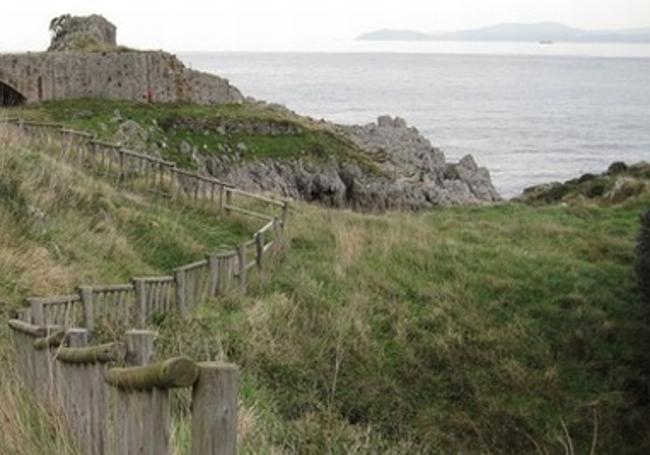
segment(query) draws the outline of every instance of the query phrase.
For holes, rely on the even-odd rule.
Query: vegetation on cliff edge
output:
[[[422,214],[396,213],[374,216],[296,204],[290,218],[288,249],[282,261],[253,280],[248,294],[205,303],[189,320],[165,319],[158,328],[160,355],[184,353],[199,358],[229,359],[242,367],[240,439],[242,453],[555,453],[573,447],[576,453],[642,453],[650,451],[647,383],[648,335],[634,270],[639,214],[650,205],[647,191],[617,204],[577,198],[568,203],[535,207],[514,203],[490,207],[445,209]],[[247,231],[237,222],[216,223],[197,210],[168,207],[141,193],[124,194],[92,176],[56,161],[44,147],[31,148],[18,138],[9,138],[0,151],[0,300],[3,320],[30,288],[42,294],[68,291],[79,279],[112,282],[136,272],[165,270],[169,264]],[[0,451],[26,453],[71,452],[55,417],[43,412],[23,394],[11,375],[10,347],[4,324],[0,330],[0,418],[3,422]],[[179,421],[176,435],[181,454],[187,437],[187,424]],[[182,410],[185,397],[175,401]]]
[[[245,160],[256,160],[270,158],[279,160],[290,159],[325,160],[336,158],[354,162],[371,172],[376,172],[377,168],[371,159],[347,139],[334,131],[330,125],[297,115],[284,109],[247,103],[227,105],[204,106],[189,104],[146,104],[133,102],[101,99],[82,99],[53,101],[3,112],[7,116],[18,116],[29,119],[58,122],[70,127],[92,132],[102,139],[113,140],[121,124],[128,119],[135,122],[146,131],[147,149],[158,148],[163,157],[190,168],[197,164],[191,159],[193,150],[200,156],[225,156]]]

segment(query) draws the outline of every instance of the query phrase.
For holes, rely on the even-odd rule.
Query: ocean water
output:
[[[381,114],[399,115],[415,126],[453,161],[469,153],[490,170],[494,183],[504,197],[514,196],[527,186],[545,182],[570,179],[582,173],[603,171],[612,162],[650,160],[650,45],[557,45],[474,43],[392,43],[365,43],[356,47],[312,52],[260,52],[181,53],[180,57],[191,67],[226,76],[247,95],[283,104],[300,113],[341,123],[368,123]]]

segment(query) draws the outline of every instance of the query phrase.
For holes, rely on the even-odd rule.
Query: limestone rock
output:
[[[48,51],[67,51],[90,50],[110,50],[116,48],[116,27],[102,16],[98,15],[80,16],[62,15],[52,20],[50,24],[50,29],[53,35]]]
[[[147,148],[148,132],[136,122],[132,120],[126,120],[120,124],[116,133],[114,136],[115,141],[125,147],[132,150],[144,150]]]
[[[291,161],[273,160],[249,161],[223,154],[204,159],[206,168],[210,174],[252,191],[267,191],[339,208],[347,207],[364,211],[380,211],[391,209],[424,210],[435,207],[465,204],[478,204],[499,201],[499,196],[491,183],[488,170],[478,167],[472,156],[467,156],[456,164],[447,164],[443,152],[433,147],[415,128],[409,128],[404,120],[383,115],[376,123],[363,126],[330,125],[338,132],[356,144],[379,164],[380,172],[363,171],[357,164],[322,155],[323,160],[300,159]]]

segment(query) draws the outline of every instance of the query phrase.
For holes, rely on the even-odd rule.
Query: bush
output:
[[[607,171],[608,176],[609,175],[615,175],[619,174],[624,173],[629,169],[625,162],[613,162],[609,167]]]
[[[637,274],[641,295],[642,301],[646,306],[646,310],[650,315],[650,209],[641,216],[641,221],[642,225],[637,248]]]

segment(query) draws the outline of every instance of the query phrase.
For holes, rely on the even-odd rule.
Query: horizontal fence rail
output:
[[[143,330],[129,330],[124,335],[124,341],[93,345],[89,341],[89,330],[81,328],[60,329],[55,327],[34,325],[22,320],[8,320],[16,353],[17,373],[25,385],[46,408],[61,414],[71,437],[81,454],[96,455],[150,454],[161,455],[175,453],[172,419],[171,390],[177,388],[191,389],[190,422],[190,450],[192,455],[235,455],[237,446],[237,418],[238,368],[231,364],[216,362],[197,363],[186,357],[174,357],[158,363],[151,362],[154,352],[154,332]]]

